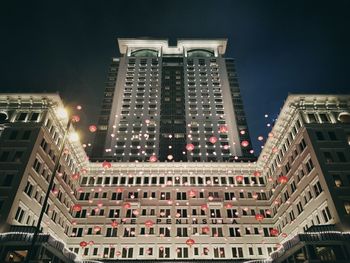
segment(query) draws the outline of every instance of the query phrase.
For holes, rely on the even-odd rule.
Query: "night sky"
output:
[[[177,1],[62,1],[8,1],[0,4],[0,92],[59,92],[65,102],[72,105],[81,104],[84,108],[80,130],[88,130],[81,125],[96,122],[111,57],[118,56],[117,37],[156,37],[169,38],[172,44],[178,38],[228,38],[228,48],[226,56],[235,58],[240,79],[240,85],[245,105],[250,130],[256,149],[261,145],[254,139],[267,133],[266,123],[276,117],[288,93],[350,93],[350,1],[345,0],[323,1],[280,1],[247,1],[195,0]],[[269,118],[264,117],[264,113],[269,114]]]

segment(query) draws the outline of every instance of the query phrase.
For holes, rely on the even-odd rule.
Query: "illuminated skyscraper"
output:
[[[94,145],[91,155],[92,159],[124,161],[182,161],[217,162],[250,160],[254,159],[247,125],[239,88],[237,74],[233,59],[224,58],[227,40],[223,39],[197,40],[178,40],[177,46],[169,46],[167,39],[118,39],[121,57],[112,61],[106,87]]]

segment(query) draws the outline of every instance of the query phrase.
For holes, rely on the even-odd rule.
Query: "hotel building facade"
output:
[[[258,158],[253,154],[233,60],[224,58],[226,40],[179,40],[176,46],[169,46],[167,40],[135,39],[118,39],[121,57],[112,61],[92,151],[89,159],[81,143],[68,139],[63,145],[63,136],[68,119],[58,113],[64,105],[57,94],[0,94],[0,254],[8,261],[15,259],[19,261],[25,257],[31,226],[35,226],[55,163],[60,163],[42,225],[42,232],[54,241],[66,257],[60,262],[118,262],[127,261],[188,262],[196,260],[200,262],[304,262],[309,260],[348,262],[350,258],[349,232],[350,228],[350,95],[289,95],[274,125]],[[58,152],[64,147],[63,157],[57,161]],[[20,248],[12,240],[21,240],[24,245]],[[42,258],[51,257],[38,249]],[[52,249],[52,253],[59,257],[59,249]]]

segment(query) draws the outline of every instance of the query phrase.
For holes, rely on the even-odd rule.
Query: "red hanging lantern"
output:
[[[194,198],[196,195],[196,191],[192,189],[189,191],[189,197]]]
[[[195,241],[192,239],[187,239],[186,242],[187,245],[191,247],[191,246],[195,244]]]
[[[288,177],[285,176],[281,176],[278,178],[278,182],[282,184],[285,183],[289,182],[288,181]]]
[[[82,210],[82,206],[78,204],[74,204],[76,205],[73,205],[73,211],[78,212]]]
[[[89,131],[92,133],[96,132],[97,130],[97,126],[95,125],[90,125],[89,127]]]
[[[228,129],[226,125],[221,125],[219,129],[220,133],[224,133],[228,132]]]
[[[87,243],[91,246],[95,244],[94,241],[92,241],[92,240]]]
[[[152,227],[154,224],[155,223],[151,220],[148,220],[145,222],[145,226],[148,228]]]
[[[242,175],[239,175],[235,177],[237,182],[242,182],[244,178]]]
[[[89,244],[85,241],[81,241],[79,244],[81,248],[82,247],[83,248],[87,246]]]
[[[194,149],[194,145],[191,143],[186,145],[186,150],[189,151],[193,151]]]
[[[260,214],[256,214],[255,217],[256,220],[260,222],[261,221],[264,219],[264,215]]]
[[[99,226],[94,226],[94,232],[98,232],[101,231],[101,227]]]
[[[279,231],[277,229],[273,228],[274,229],[270,229],[270,232],[271,236],[278,236],[279,235]]]
[[[115,220],[111,222],[112,229],[113,228],[119,227],[117,226],[119,225],[117,221],[116,222]]]
[[[72,122],[76,123],[80,121],[80,117],[77,115],[73,115],[72,118]]]
[[[110,162],[106,161],[105,160],[102,164],[102,166],[104,169],[108,169],[112,167],[112,164]]]
[[[225,208],[229,209],[233,207],[233,205],[229,203],[228,202],[225,206]]]
[[[121,252],[120,251],[116,251],[116,255],[118,258],[121,254]]]
[[[149,159],[150,162],[156,162],[157,161],[157,157],[154,155],[152,155]]]
[[[259,171],[255,171],[253,175],[256,177],[260,177],[261,176],[261,172]]]
[[[201,210],[207,210],[208,209],[208,205],[207,204],[203,204],[202,206],[201,204]]]
[[[73,181],[74,180],[78,180],[80,178],[80,174],[78,173],[74,173],[72,176]]]
[[[131,206],[131,204],[129,203],[124,203],[123,207],[127,209],[129,209]]]
[[[252,194],[253,199],[257,199],[258,198],[258,194],[256,192]]]
[[[203,228],[202,226],[202,232],[205,234],[209,233],[210,229],[208,226],[204,226]]]
[[[273,153],[277,153],[278,152],[278,148],[277,147],[273,147],[272,150]]]
[[[241,143],[241,146],[244,147],[245,147],[249,146],[249,142],[247,140],[243,140]]]
[[[136,217],[137,216],[139,215],[139,211],[138,210],[134,210],[133,213]]]
[[[209,142],[213,144],[215,144],[217,142],[217,138],[214,136],[213,136],[209,138]]]
[[[282,233],[282,237],[285,238],[289,235],[286,233]]]

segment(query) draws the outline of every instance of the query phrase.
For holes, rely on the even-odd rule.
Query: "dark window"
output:
[[[344,153],[342,152],[336,152],[339,162],[346,162],[346,158]]]
[[[322,132],[318,131],[316,133],[317,140],[324,140],[324,136]]]

